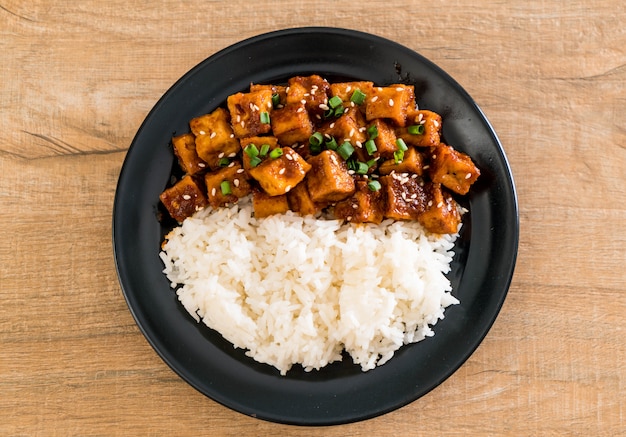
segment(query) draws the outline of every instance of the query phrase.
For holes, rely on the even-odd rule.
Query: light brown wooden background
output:
[[[231,1],[99,1],[5,0],[0,3],[0,379],[0,435],[454,435],[617,435],[626,431],[626,206],[626,6],[618,0],[516,2],[481,0],[471,2],[283,0]],[[510,292],[499,318],[478,350],[457,373],[428,395],[395,412],[357,424],[324,428],[302,428],[271,424],[228,410],[190,388],[160,360],[136,327],[118,286],[111,246],[111,215],[116,181],[129,144],[147,112],[174,81],[207,56],[243,38],[276,29],[307,25],[337,26],[367,31],[398,41],[431,59],[460,82],[484,110],[505,146],[516,180],[520,204],[521,238],[518,263]]]

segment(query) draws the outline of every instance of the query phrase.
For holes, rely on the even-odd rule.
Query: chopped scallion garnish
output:
[[[259,151],[255,144],[251,143],[244,148],[244,152],[251,158],[256,157],[259,155]]]
[[[355,89],[350,99],[352,103],[353,102],[358,105],[360,105],[364,102],[366,95],[358,89]]]
[[[256,156],[250,158],[250,166],[253,168],[259,165],[262,161],[258,156]]]
[[[369,155],[373,155],[373,153],[377,151],[377,147],[374,141],[374,140],[369,139],[371,140],[366,141],[365,146],[366,149]]]
[[[336,108],[342,104],[342,101],[340,97],[338,96],[333,96],[328,102],[329,106],[334,109],[335,108]]]
[[[269,151],[270,147],[270,145],[266,143],[262,145],[259,152],[259,156],[261,157],[265,157]]]
[[[219,159],[218,164],[221,167],[225,167],[229,165],[230,164],[230,160],[228,158],[224,157]]]
[[[369,168],[370,168],[376,165],[377,161],[377,159],[372,159],[366,162],[366,163]]]
[[[272,106],[275,107],[279,106],[280,104],[280,95],[277,93],[276,93],[272,95]]]
[[[394,160],[396,164],[397,164],[403,161],[404,157],[404,151],[402,150],[398,150],[394,152]]]
[[[321,145],[324,140],[324,139],[323,135],[319,132],[315,132],[309,139],[309,144],[313,146],[317,146]]]
[[[232,194],[231,186],[229,181],[225,180],[226,181],[222,181],[220,185],[221,191],[221,192],[223,195],[227,195]]]
[[[283,155],[283,150],[280,148],[275,148],[277,149],[273,149],[269,154],[270,158],[275,159]]]
[[[338,145],[334,137],[331,137],[331,139],[325,142],[326,147],[331,150],[337,150],[338,146]]]
[[[270,122],[270,117],[269,112],[265,112],[265,111],[260,113],[260,122],[263,124],[269,124]]]
[[[373,140],[374,139],[378,136],[378,129],[376,125],[374,124],[367,129],[368,136],[369,134],[369,139]]]
[[[343,106],[339,106],[334,109],[333,114],[336,118],[344,113],[344,108]]]
[[[379,181],[373,180],[369,182],[368,181],[367,187],[372,191],[378,191],[381,189],[381,185]]]
[[[413,125],[408,127],[407,130],[409,134],[418,135],[420,135],[424,133],[424,125],[420,124],[416,125]]]
[[[408,148],[406,144],[402,138],[398,138],[396,141],[396,144],[399,150],[404,152],[404,151],[408,150]]]
[[[354,148],[351,144],[351,143],[346,141],[340,146],[336,150],[339,155],[345,160],[347,160],[354,152]]]
[[[369,168],[368,164],[365,163],[360,161],[357,161],[356,164],[356,168],[355,170],[357,174],[362,175],[367,174]]]

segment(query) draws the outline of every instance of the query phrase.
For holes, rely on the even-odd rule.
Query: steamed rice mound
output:
[[[164,271],[182,304],[194,319],[217,331],[236,347],[246,349],[249,356],[260,362],[274,366],[284,375],[297,362],[307,371],[318,369],[342,358],[342,350],[346,350],[364,372],[388,361],[402,345],[416,342],[433,335],[431,326],[444,317],[444,308],[459,301],[450,294],[451,286],[444,274],[449,271],[455,235],[435,235],[426,233],[418,222],[385,221],[379,225],[342,224],[340,220],[326,220],[300,216],[290,212],[255,220],[249,201],[227,208],[205,209],[188,218],[168,235],[160,256],[165,266]]]

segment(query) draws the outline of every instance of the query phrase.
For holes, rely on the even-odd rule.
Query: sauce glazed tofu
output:
[[[331,82],[317,74],[290,77],[281,83],[254,83],[247,89],[231,95],[210,113],[199,115],[189,121],[190,132],[173,136],[171,144],[184,178],[162,192],[160,198],[170,215],[180,222],[204,207],[218,208],[250,198],[257,218],[293,211],[297,214],[333,218],[352,223],[380,223],[386,219],[418,221],[428,231],[434,233],[455,233],[459,228],[464,210],[457,201],[470,192],[481,171],[472,158],[444,141],[443,117],[435,111],[417,106],[419,99],[412,84],[393,83],[384,85],[365,80]]]

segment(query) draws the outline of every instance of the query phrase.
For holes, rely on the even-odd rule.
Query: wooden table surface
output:
[[[5,0],[0,5],[0,229],[0,435],[386,435],[626,435],[626,206],[626,7],[622,1],[536,1],[412,2],[364,0],[359,2],[258,0],[141,2],[133,0],[76,2]],[[188,386],[155,353],[137,327],[126,304],[117,279],[111,244],[112,207],[118,174],[134,134],[153,105],[179,77],[209,55],[241,39],[277,29],[310,25],[333,26],[367,31],[394,40],[416,50],[446,70],[473,96],[494,126],[508,155],[518,189],[521,230],[518,262],[508,297],[496,322],[481,346],[455,374],[423,398],[381,417],[349,425],[308,428],[269,423],[227,409]]]

